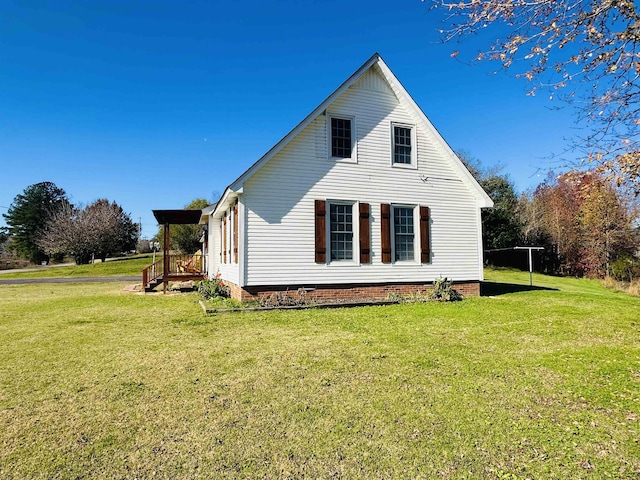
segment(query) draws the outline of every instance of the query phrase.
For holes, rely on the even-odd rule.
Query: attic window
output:
[[[415,167],[415,130],[412,125],[396,124],[392,124],[392,164],[402,166],[411,166]]]
[[[330,117],[330,147],[331,157],[335,159],[351,159],[353,151],[353,121],[351,118],[341,117]]]

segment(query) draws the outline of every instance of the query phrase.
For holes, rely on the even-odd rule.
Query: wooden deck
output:
[[[204,269],[204,257],[200,254],[187,255],[181,254],[171,254],[161,257],[152,264],[142,270],[142,283],[145,291],[153,291],[162,283],[165,292],[169,282],[184,281],[198,281],[205,278]]]

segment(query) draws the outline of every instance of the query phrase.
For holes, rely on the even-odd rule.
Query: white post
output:
[[[533,266],[533,260],[532,251],[535,250],[544,250],[544,247],[523,247],[515,246],[517,247],[512,247],[516,250],[528,250],[528,254],[530,279],[530,286],[534,285],[533,284],[532,280]]]

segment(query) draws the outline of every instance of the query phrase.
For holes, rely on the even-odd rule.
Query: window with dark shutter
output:
[[[370,205],[367,203],[359,203],[359,235],[360,257],[360,263],[367,264],[371,262],[370,247]]]
[[[329,203],[329,221],[330,243],[330,261],[353,260],[353,204]]]
[[[234,259],[234,263],[238,264],[238,200],[235,201],[233,212],[233,245]]]
[[[390,204],[381,204],[381,255],[383,263],[391,263],[392,260],[391,249],[391,210]]]
[[[414,239],[414,209],[410,207],[406,207],[394,206],[393,211],[394,248],[395,252],[395,261],[413,261],[415,256]]]
[[[420,239],[421,259],[421,263],[430,263],[430,228],[429,224],[430,222],[429,207],[424,206],[420,206]]]
[[[223,219],[223,250],[224,254],[223,255],[223,263],[227,264],[227,213],[225,212]]]
[[[323,200],[315,200],[315,263],[326,263],[326,202]]]

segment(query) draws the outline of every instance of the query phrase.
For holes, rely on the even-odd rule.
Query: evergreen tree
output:
[[[48,219],[53,215],[64,205],[69,203],[65,191],[51,182],[42,182],[28,186],[21,194],[15,197],[6,214],[2,214],[8,225],[8,231],[12,238],[11,248],[19,256],[38,264],[43,261],[49,262],[49,255],[39,246],[37,242],[42,233]]]
[[[483,209],[482,214],[482,232],[484,249],[488,250],[516,246],[522,237],[522,227],[518,213],[518,198],[513,184],[508,175],[499,175],[500,168],[485,169],[478,161],[464,152],[458,152],[458,156],[481,186],[493,201],[495,206],[491,209]]]

